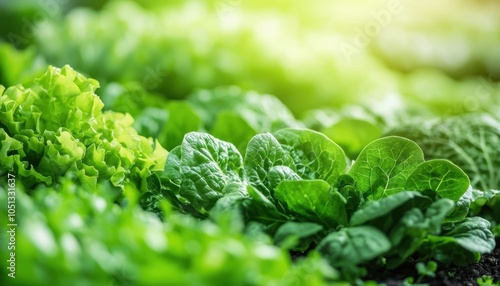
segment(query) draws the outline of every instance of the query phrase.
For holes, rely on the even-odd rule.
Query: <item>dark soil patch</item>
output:
[[[476,281],[483,276],[488,276],[492,278],[494,282],[500,282],[500,242],[497,238],[497,246],[491,254],[486,254],[482,256],[480,262],[461,267],[457,266],[452,266],[439,265],[435,278],[422,279],[421,283],[427,284],[433,286],[443,285],[448,286],[462,285],[466,286],[473,285],[478,285]],[[379,283],[384,283],[389,286],[403,285],[403,281],[408,277],[414,277],[415,282],[419,275],[415,269],[415,263],[405,263],[396,269],[375,273],[371,273],[363,280],[373,280]]]

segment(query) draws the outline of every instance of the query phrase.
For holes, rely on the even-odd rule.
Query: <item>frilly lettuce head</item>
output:
[[[44,74],[27,87],[18,85],[7,88],[0,86],[0,174],[7,172],[14,174],[25,187],[31,188],[40,183],[51,185],[57,183],[59,177],[68,176],[81,184],[94,187],[102,180],[109,180],[115,187],[122,187],[126,184],[145,190],[145,179],[151,171],[163,169],[167,152],[161,145],[151,139],[140,136],[132,126],[134,120],[129,114],[115,113],[110,111],[102,112],[103,104],[99,97],[93,92],[100,86],[97,81],[83,76],[69,66],[65,66],[61,69],[50,66]]]

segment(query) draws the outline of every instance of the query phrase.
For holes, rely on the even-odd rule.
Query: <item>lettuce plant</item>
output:
[[[422,150],[413,141],[400,137],[386,137],[373,141],[362,150],[354,163],[350,166],[342,148],[322,134],[306,129],[283,129],[275,132],[256,135],[249,142],[243,158],[232,144],[219,140],[208,134],[192,132],[186,135],[182,144],[174,149],[168,156],[164,171],[149,178],[151,196],[167,197],[178,210],[200,217],[210,217],[216,221],[240,221],[250,225],[257,224],[274,238],[276,244],[288,249],[304,251],[315,247],[334,266],[340,268],[348,280],[363,274],[359,265],[383,258],[385,267],[393,268],[399,265],[412,255],[417,254],[446,263],[464,264],[476,261],[481,253],[489,252],[496,246],[488,221],[478,217],[466,218],[468,206],[461,201],[468,193],[470,183],[466,174],[450,161],[439,159],[425,161]],[[463,253],[459,257],[453,253]]]
[[[0,164],[2,173],[8,172],[16,174],[20,183],[29,188],[41,183],[48,185],[56,183],[59,177],[68,176],[83,185],[95,187],[99,181],[108,180],[115,186],[120,187],[130,182],[132,186],[145,186],[145,179],[152,170],[162,170],[167,152],[160,145],[152,140],[138,135],[132,127],[133,119],[130,115],[112,112],[102,112],[103,104],[93,91],[99,86],[97,81],[85,77],[67,66],[61,68],[49,67],[45,73],[28,86],[17,85],[7,88],[0,87]]]

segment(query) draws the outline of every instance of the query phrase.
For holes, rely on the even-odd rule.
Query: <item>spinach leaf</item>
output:
[[[251,184],[257,188],[269,198],[274,197],[274,189],[269,179],[271,169],[276,166],[284,166],[289,168],[293,171],[295,167],[293,160],[274,137],[268,133],[255,135],[250,141],[248,145],[244,161],[244,168],[247,179]]]
[[[429,236],[422,246],[421,250],[422,254],[427,255],[441,262],[449,264],[452,263],[459,265],[465,265],[473,261],[479,261],[480,254],[491,252],[495,247],[495,239],[493,234],[490,230],[491,224],[486,220],[479,217],[471,217],[457,223],[448,225],[443,233],[439,236]]]
[[[300,218],[320,223],[326,227],[333,228],[339,225],[347,225],[347,217],[344,205],[346,201],[338,192],[332,191],[331,187],[327,182],[320,180],[304,180],[302,181],[282,181],[276,189],[276,198],[283,203]]]
[[[356,181],[356,187],[360,189],[370,200],[376,200],[405,190],[406,181],[417,165],[424,161],[422,150],[413,142],[407,139],[400,137],[391,136],[379,139],[372,142],[363,149],[357,159],[348,172]]]
[[[270,169],[268,177],[269,179],[270,188],[272,189],[276,189],[277,187],[282,181],[286,180],[295,181],[299,181],[303,179],[293,170],[286,166],[275,166]]]
[[[161,144],[168,150],[170,150],[181,144],[184,137],[187,133],[201,130],[202,122],[200,116],[195,111],[187,102],[179,101],[169,102],[166,108],[168,112],[166,123],[163,126],[158,136]]]
[[[203,209],[207,210],[211,208],[219,198],[223,196],[223,190],[229,183],[236,182],[241,182],[243,179],[243,161],[241,156],[237,149],[232,144],[219,140],[208,134],[194,132],[186,134],[181,147],[180,172],[182,181],[180,191],[180,195],[189,200],[194,207],[199,210]]]
[[[468,251],[480,253],[489,253],[495,248],[495,239],[490,230],[491,225],[490,222],[480,217],[469,217],[449,228],[443,235],[453,237],[458,244]]]
[[[317,250],[324,255],[333,266],[349,266],[356,265],[367,262],[387,252],[391,247],[391,243],[384,233],[374,227],[366,226],[345,228],[337,232],[333,232],[324,238],[317,247]]]
[[[316,234],[322,230],[323,230],[323,226],[315,223],[307,222],[294,222],[290,221],[285,223],[279,228],[274,236],[274,243],[282,248],[289,249],[295,249],[301,251],[305,251],[310,245]]]
[[[436,192],[440,197],[447,198],[458,201],[467,190],[470,183],[469,179],[465,173],[458,167],[449,161],[436,159],[424,162],[418,165],[411,175],[409,177],[406,183],[406,190],[412,190],[425,191],[430,190]]]
[[[233,143],[237,148],[241,154],[245,154],[248,142],[258,133],[241,115],[233,111],[221,111],[217,116],[213,126],[210,131],[213,136],[222,140]]]
[[[424,209],[433,203],[431,199],[417,192],[411,191],[404,191],[376,201],[368,201],[362,208],[355,212],[351,218],[350,223],[351,226],[356,226],[366,224],[369,222],[373,222],[374,224],[379,225],[382,230],[389,230],[393,223],[399,220],[404,213],[414,207]]]
[[[335,143],[322,134],[311,130],[303,129],[283,129],[273,133],[284,149],[288,152],[293,159],[297,168],[297,172],[302,178],[311,180],[316,179],[321,179],[332,185],[338,176],[345,173],[347,165],[346,158],[343,150]]]

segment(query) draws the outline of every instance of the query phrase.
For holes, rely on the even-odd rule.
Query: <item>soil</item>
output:
[[[443,285],[447,286],[464,285],[462,286],[477,285],[477,279],[486,276],[493,278],[493,282],[500,283],[500,242],[497,238],[497,247],[492,253],[483,255],[478,263],[471,264],[463,267],[453,266],[438,265],[435,278],[422,279],[421,283],[433,286]],[[415,269],[415,265],[411,263],[406,263],[393,270],[375,273],[371,273],[362,280],[373,280],[379,283],[383,283],[389,286],[394,286],[403,285],[403,281],[408,277],[415,277],[415,282],[419,275]],[[482,284],[485,285],[493,285],[491,284]]]

